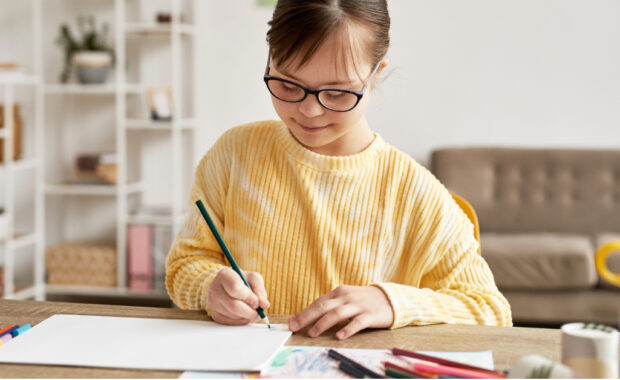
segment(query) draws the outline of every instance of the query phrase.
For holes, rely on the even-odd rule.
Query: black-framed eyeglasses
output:
[[[271,95],[278,99],[286,102],[295,103],[303,101],[309,94],[315,95],[319,103],[327,109],[337,112],[346,112],[355,108],[363,96],[368,85],[376,73],[380,65],[380,62],[375,66],[369,77],[364,84],[363,88],[359,91],[353,90],[333,88],[326,88],[317,90],[311,89],[293,81],[269,75],[269,58],[265,72],[264,80]]]

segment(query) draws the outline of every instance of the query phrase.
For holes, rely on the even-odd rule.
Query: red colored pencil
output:
[[[424,373],[411,368],[406,368],[388,361],[382,363],[386,368],[390,368],[410,375],[422,378],[437,378],[437,376],[436,375]]]
[[[412,364],[414,369],[418,371],[436,374],[442,376],[440,375],[454,376],[462,378],[475,379],[500,378],[505,378],[505,375],[491,374],[484,372],[475,370],[453,367],[445,365],[437,364],[430,364],[427,362],[420,361]]]
[[[504,378],[508,378],[505,374],[501,372],[480,367],[470,365],[458,362],[423,354],[402,349],[396,348],[392,348],[392,354],[397,355],[404,356],[439,364],[452,367],[466,369],[486,373],[495,377]]]

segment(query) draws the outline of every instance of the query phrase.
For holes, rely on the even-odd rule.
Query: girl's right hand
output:
[[[246,286],[240,276],[231,267],[225,267],[218,272],[208,289],[206,310],[215,322],[228,325],[243,325],[260,320],[260,317],[255,309],[259,306],[265,309],[269,308],[269,303],[262,276],[258,273],[254,272],[243,272],[246,279],[252,288],[252,290]]]

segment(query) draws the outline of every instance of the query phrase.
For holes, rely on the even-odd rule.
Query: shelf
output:
[[[167,225],[180,224],[184,221],[186,217],[185,213],[174,216],[170,215],[140,214],[131,214],[127,215],[127,224],[144,224],[163,225]]]
[[[126,33],[131,34],[154,35],[161,35],[172,34],[174,29],[172,24],[161,24],[150,22],[129,22],[131,23],[126,23],[125,28]],[[178,26],[178,30],[181,35],[190,36],[195,35],[195,26],[191,24],[179,23]]]
[[[28,286],[30,287],[20,288],[21,289],[15,291],[12,295],[8,296],[5,296],[5,298],[9,299],[24,300],[32,298],[34,298],[36,294],[36,287],[34,286]]]
[[[33,233],[29,233],[29,234],[20,235],[15,237],[13,240],[13,245],[16,249],[25,247],[29,245],[33,245],[37,243],[37,234]]]
[[[146,130],[173,130],[173,121],[157,121],[149,119],[126,119],[125,124],[127,129]],[[195,120],[191,119],[184,119],[179,122],[180,129],[194,129],[196,125]]]
[[[89,286],[67,285],[46,285],[46,294],[63,295],[78,295],[99,296],[118,297],[116,296],[139,298],[170,299],[165,290],[134,290],[123,287],[105,287]]]
[[[0,85],[34,85],[38,83],[38,77],[32,75],[28,75],[19,73],[0,73]]]
[[[26,234],[22,234],[16,235],[11,239],[0,239],[0,243],[3,244],[7,243],[9,241],[13,241],[13,248],[17,249],[25,247],[29,245],[33,245],[37,243],[37,235],[34,233],[30,233]]]
[[[118,185],[86,184],[47,184],[45,188],[46,193],[52,195],[72,195],[95,196],[117,196]],[[134,193],[142,191],[142,184],[140,181],[135,183],[131,183],[127,185],[127,193]]]
[[[93,84],[89,85],[85,84],[46,84],[44,90],[46,94],[55,95],[69,94],[84,95],[112,95],[116,94],[117,85],[113,83],[109,83],[105,84]],[[127,84],[125,87],[125,93],[130,94],[140,94],[144,93],[144,87],[139,84]]]
[[[20,171],[25,170],[34,169],[38,167],[38,159],[32,158],[27,158],[25,159],[21,159],[13,162],[13,169],[16,170]]]
[[[33,158],[28,158],[26,159],[22,159],[15,161],[13,161],[13,164],[9,167],[12,167],[14,171],[19,171],[37,168],[38,164],[38,160]],[[0,171],[5,169],[8,167],[4,163],[0,163]],[[0,133],[0,138],[5,137],[4,134]]]

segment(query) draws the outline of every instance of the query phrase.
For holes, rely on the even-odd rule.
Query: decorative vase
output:
[[[72,58],[72,61],[76,68],[79,82],[83,84],[101,84],[105,82],[110,65],[111,67],[112,57],[108,52],[100,51],[81,51],[74,54]]]

